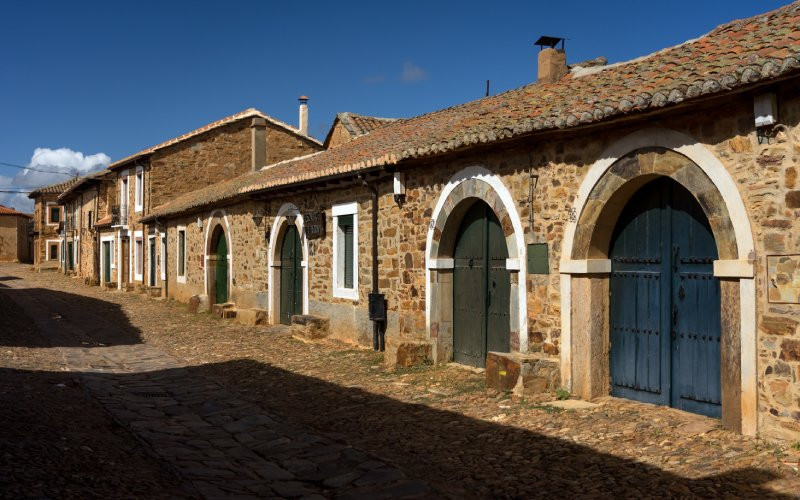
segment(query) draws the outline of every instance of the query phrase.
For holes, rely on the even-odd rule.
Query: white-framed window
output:
[[[46,240],[46,261],[60,261],[60,254],[61,240]]]
[[[132,245],[133,259],[133,266],[134,280],[138,281],[142,281],[143,275],[143,259],[144,253],[143,248],[144,244],[142,231],[134,231],[134,244]]]
[[[115,236],[111,235],[112,236],[101,236],[100,240],[101,242],[101,249],[103,248],[103,244],[107,242],[109,243],[110,259],[110,265],[112,269],[116,269],[116,263],[115,240]],[[101,251],[101,259],[104,259],[104,253],[105,252]]]
[[[62,217],[62,213],[61,208],[57,203],[53,202],[47,202],[46,205],[46,223],[49,225],[58,225],[61,221]]]
[[[135,188],[134,192],[135,202],[135,212],[140,212],[143,210],[144,190],[144,171],[142,166],[137,166],[135,172]]]
[[[167,265],[166,261],[167,249],[167,243],[166,234],[162,233],[160,236],[160,279],[165,282],[166,278],[166,269]]]
[[[177,226],[176,251],[177,273],[177,283],[186,283],[186,250],[187,246],[186,239],[186,226]]]
[[[358,300],[358,206],[356,202],[332,206],[333,224],[333,297]]]

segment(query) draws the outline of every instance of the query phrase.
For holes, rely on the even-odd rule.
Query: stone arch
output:
[[[213,272],[209,263],[215,258],[216,246],[216,241],[215,236],[221,233],[214,233],[219,229],[226,239],[227,249],[227,257],[228,289],[229,301],[232,296],[234,280],[233,259],[233,249],[229,223],[226,212],[222,209],[218,209],[211,212],[208,218],[205,226],[204,243],[204,289],[206,294],[209,299],[209,304],[213,304],[213,288],[215,284]]]
[[[301,246],[303,254],[301,265],[302,269],[303,293],[303,314],[309,314],[308,291],[309,282],[308,277],[308,240],[305,233],[303,217],[296,205],[289,203],[285,203],[279,209],[272,226],[268,250],[268,286],[269,320],[271,324],[279,324],[280,302],[280,273],[275,270],[280,268],[281,264],[280,250],[282,241],[288,227],[290,218],[294,218],[294,224],[296,225],[301,238]]]
[[[452,359],[453,339],[452,294],[453,254],[457,232],[463,217],[469,207],[477,200],[485,202],[494,212],[501,224],[508,249],[507,267],[511,275],[510,308],[510,341],[512,351],[526,352],[528,345],[526,283],[526,248],[522,223],[510,192],[499,177],[483,167],[476,166],[463,169],[451,178],[442,191],[433,212],[426,239],[426,320],[428,337],[433,347],[433,357],[436,362],[446,362]]]
[[[627,136],[612,145],[590,169],[580,187],[575,207],[577,219],[566,226],[561,262],[562,332],[562,380],[567,388],[586,399],[608,393],[608,277],[610,270],[608,255],[610,239],[618,216],[629,199],[643,185],[659,176],[671,178],[689,190],[699,203],[709,220],[720,257],[714,264],[714,274],[721,279],[723,336],[722,347],[723,425],[747,434],[755,434],[757,422],[756,403],[755,292],[753,276],[753,239],[745,208],[733,179],[719,160],[704,147],[688,136],[666,129],[646,129]]]

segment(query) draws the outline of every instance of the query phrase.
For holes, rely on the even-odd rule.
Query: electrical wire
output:
[[[22,169],[45,173],[59,174],[64,175],[73,176],[77,176],[77,170],[72,167],[71,172],[65,172],[53,170],[40,169],[33,167],[27,167],[6,162],[0,162],[0,165],[9,167]],[[49,165],[54,167],[57,165]]]

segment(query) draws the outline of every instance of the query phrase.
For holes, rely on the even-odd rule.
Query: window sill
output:
[[[346,288],[341,288],[335,287],[333,290],[333,298],[339,298],[348,299],[356,301],[358,300],[358,290],[355,288],[350,289]]]
[[[176,278],[176,282],[180,284],[186,284],[186,277],[184,276],[179,276]]]

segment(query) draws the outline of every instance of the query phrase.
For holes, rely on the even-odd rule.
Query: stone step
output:
[[[218,303],[212,305],[212,315],[221,318],[225,318],[225,310],[235,309],[235,303],[229,302],[225,303]],[[235,317],[235,312],[233,316],[226,316],[229,317]]]
[[[267,311],[263,309],[253,308],[248,309],[239,309],[237,312],[236,323],[248,326],[268,325],[268,318]]]

